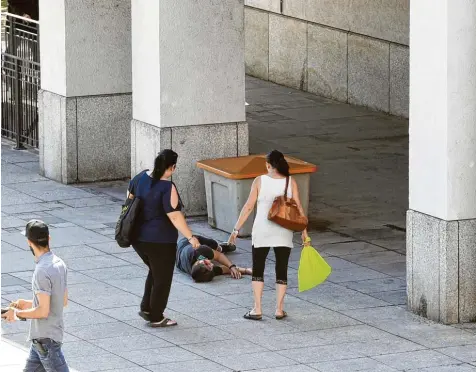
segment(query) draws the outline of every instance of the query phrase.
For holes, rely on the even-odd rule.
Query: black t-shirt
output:
[[[215,240],[195,235],[195,236],[199,241],[201,245],[198,249],[193,249],[192,245],[188,242],[189,241],[185,238],[180,239],[177,245],[177,254],[176,265],[179,270],[186,273],[191,275],[193,265],[197,260],[206,259],[213,260],[214,256],[214,250],[217,250],[218,244]]]

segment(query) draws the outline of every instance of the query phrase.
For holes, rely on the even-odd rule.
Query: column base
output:
[[[408,306],[410,310],[422,316],[441,323],[450,324],[470,322],[476,321],[476,219],[453,221],[446,221],[411,210],[407,211],[407,284]]]
[[[189,216],[206,215],[207,211],[204,177],[203,172],[196,167],[196,161],[211,158],[231,157],[248,155],[249,150],[248,133],[248,124],[244,122],[234,123],[226,123],[162,128],[136,120],[132,120],[131,125],[131,177],[145,169],[153,169],[154,159],[161,150],[168,148],[173,150],[179,154],[177,169],[173,177],[185,205],[185,211]]]
[[[42,89],[39,93],[39,137],[40,167],[42,175],[53,180],[64,183],[94,182],[127,178],[130,174],[130,119],[132,115],[132,95],[128,94],[76,97],[65,97]]]

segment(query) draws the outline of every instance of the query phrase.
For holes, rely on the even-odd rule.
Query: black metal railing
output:
[[[2,117],[1,132],[2,136],[16,141],[17,148],[24,148],[25,143],[30,146],[38,147],[38,92],[40,88],[39,33],[39,22],[8,13],[2,13],[2,31],[4,35],[2,43],[1,64],[2,62],[1,89]]]

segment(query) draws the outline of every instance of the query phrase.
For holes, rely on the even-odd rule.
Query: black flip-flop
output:
[[[282,315],[275,315],[276,320],[281,320],[287,317],[288,315],[284,310]]]
[[[260,314],[251,314],[251,311],[248,311],[244,316],[245,319],[252,320],[262,320],[262,315]]]
[[[178,325],[177,322],[172,320],[168,318],[164,318],[162,321],[158,322],[149,322],[148,325],[149,327],[156,328],[167,327],[176,326]],[[173,322],[174,323],[169,323],[169,322]]]

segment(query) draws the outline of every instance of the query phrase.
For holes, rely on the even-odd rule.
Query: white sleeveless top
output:
[[[261,183],[257,202],[257,210],[252,231],[252,243],[255,248],[264,247],[293,247],[293,232],[280,226],[273,222],[268,220],[268,214],[271,208],[273,202],[276,197],[284,195],[286,182],[286,178],[278,179],[274,179],[266,175],[260,176]],[[292,198],[292,185],[290,176],[287,195]]]

